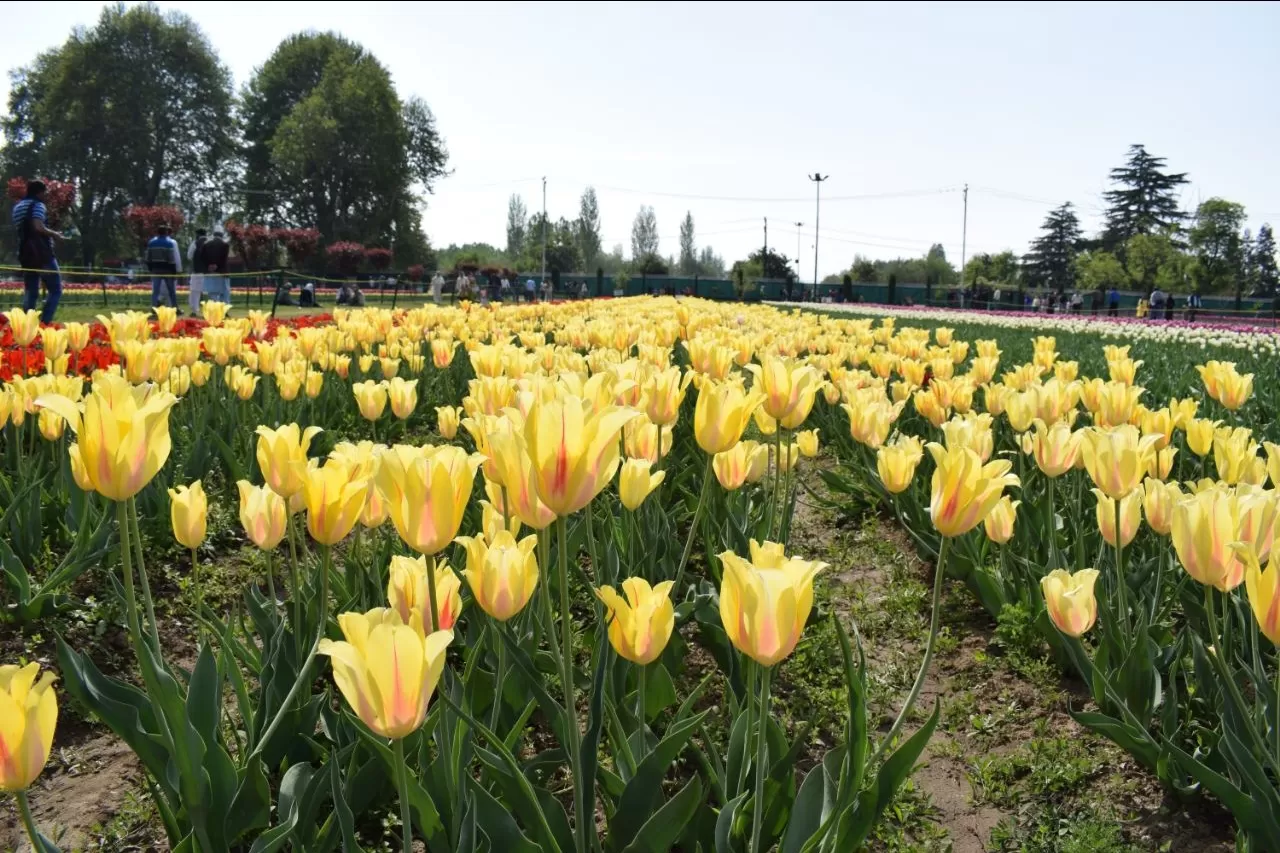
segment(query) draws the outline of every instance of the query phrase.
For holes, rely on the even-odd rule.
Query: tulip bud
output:
[[[458,537],[457,541],[465,547],[467,555],[467,568],[463,573],[479,606],[491,617],[501,622],[505,622],[517,615],[526,605],[531,598],[538,582],[538,567],[534,551],[537,541],[537,535],[530,535],[517,542],[509,532],[501,530],[490,545],[483,537]]]
[[[437,419],[437,431],[443,439],[451,441],[456,437],[460,421],[460,407],[446,406],[436,407]]]
[[[1096,619],[1097,609],[1094,587],[1099,572],[1091,567],[1072,574],[1058,568],[1041,580],[1042,591],[1049,617],[1064,635],[1075,638],[1080,637],[1092,627]]]
[[[650,474],[651,465],[647,460],[629,459],[622,464],[619,480],[619,492],[622,503],[629,510],[635,511],[647,497],[664,480],[666,471]]]
[[[208,503],[201,481],[197,480],[190,487],[182,486],[168,490],[171,501],[171,521],[175,539],[187,549],[194,549],[203,543],[206,533]]]
[[[652,587],[645,579],[634,577],[623,581],[622,586],[625,597],[619,596],[612,586],[602,586],[596,590],[597,597],[605,604],[609,638],[612,646],[621,657],[642,666],[652,663],[661,655],[674,629],[674,610],[669,595],[674,582],[667,580]]]
[[[987,537],[996,544],[1004,544],[1013,538],[1017,511],[1020,501],[1014,501],[1006,494],[992,509],[984,520],[984,527]]]
[[[240,500],[240,520],[247,536],[260,549],[270,551],[276,548],[287,532],[287,520],[286,501],[270,488],[265,486],[254,486],[246,480],[239,480],[237,484]]]
[[[52,686],[56,675],[47,671],[41,674],[39,663],[32,662],[22,667],[11,665],[0,666],[0,757],[0,792],[22,792],[32,785],[48,761],[58,718],[57,698]]]
[[[772,666],[790,655],[798,642],[812,607],[813,596],[812,585],[814,576],[826,567],[826,563],[785,556],[782,544],[750,540],[750,560],[728,551],[719,554],[724,571],[720,594],[720,611],[723,627],[734,646],[763,666]]]

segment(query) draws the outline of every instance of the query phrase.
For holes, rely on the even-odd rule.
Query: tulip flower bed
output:
[[[206,304],[206,323],[117,312],[97,325],[39,329],[33,313],[8,312],[3,348],[15,355],[0,403],[5,425],[0,453],[0,562],[8,627],[28,633],[84,610],[86,588],[107,601],[122,644],[110,662],[57,632],[53,661],[6,660],[0,671],[0,777],[36,850],[56,850],[31,812],[61,712],[97,719],[137,757],[156,819],[171,850],[358,850],[376,823],[405,851],[676,851],[831,853],[858,850],[900,809],[903,787],[940,723],[941,701],[920,702],[940,645],[944,582],[959,581],[1002,626],[1016,622],[1091,694],[1076,722],[1119,745],[1176,797],[1216,797],[1254,850],[1279,849],[1280,688],[1271,605],[1279,576],[1269,565],[1280,463],[1276,439],[1274,349],[1144,335],[1123,341],[1084,329],[1040,337],[1019,326],[916,327],[917,320],[838,316],[688,300],[646,298],[556,305],[358,310],[284,324]],[[819,493],[828,505],[890,512],[931,568],[926,615],[906,680],[875,704],[859,634],[848,614],[814,607],[816,583],[843,569],[838,552],[803,553],[792,543],[800,507]],[[803,636],[827,637],[840,714],[830,729],[784,724],[778,708],[807,698],[793,674]],[[240,590],[229,590],[211,570],[231,538],[252,543]],[[180,566],[181,636],[157,614],[173,611],[155,563],[161,555]]]

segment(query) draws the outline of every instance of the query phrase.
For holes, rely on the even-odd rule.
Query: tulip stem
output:
[[[1210,639],[1216,648],[1208,650],[1208,655],[1217,671],[1220,678],[1244,720],[1256,753],[1264,757],[1273,772],[1280,772],[1280,757],[1275,756],[1266,746],[1258,732],[1253,715],[1245,713],[1246,705],[1237,685],[1224,659],[1230,648],[1222,639],[1219,629],[1213,585],[1205,584],[1205,610],[1209,621]]]
[[[1275,690],[1275,694],[1273,700],[1273,710],[1274,718],[1272,736],[1274,753],[1277,764],[1280,764],[1280,656],[1278,656],[1275,680],[1274,684]]]
[[[38,840],[39,836],[31,812],[25,789],[16,791],[16,798],[20,817],[31,844],[33,851],[40,851],[46,848]]]
[[[124,589],[126,600],[126,617],[132,642],[134,643],[139,667],[145,669],[141,652],[141,646],[144,640],[141,630],[136,597],[132,559],[132,545],[129,534],[128,501],[118,501],[117,506],[117,522],[120,529],[120,549]]]
[[[1121,500],[1116,498],[1113,502],[1114,506],[1114,544],[1116,555],[1119,607],[1120,605],[1120,621],[1123,631],[1127,636],[1129,620],[1129,611],[1127,597],[1127,582],[1124,571],[1122,535],[1121,530]]]
[[[935,576],[931,602],[930,630],[922,663],[907,699],[888,733],[877,748],[867,766],[876,766],[884,751],[889,748],[901,730],[921,691],[932,660],[939,631],[940,604],[942,587],[946,569],[946,561],[951,541],[950,537],[942,537],[939,547],[938,557],[935,568]]]
[[[506,675],[505,645],[500,634],[502,629],[500,625],[495,631],[497,662],[493,701],[491,712],[490,730],[497,731],[500,723],[500,718],[503,702],[503,687]]]
[[[771,667],[763,667],[761,681],[759,719],[757,736],[756,765],[752,839],[749,853],[764,853],[761,843],[761,833],[764,821],[764,792],[768,752],[767,733],[770,698],[770,687]]]
[[[782,477],[781,452],[781,425],[775,425],[774,436],[774,465],[772,491],[772,498],[770,504],[768,531],[771,539],[775,521],[779,521],[778,490]]]
[[[702,485],[690,528],[676,574],[672,590],[674,600],[682,600],[681,584],[686,567],[691,554],[693,543],[699,524],[705,503],[712,472],[712,455],[708,454],[706,460]]]
[[[128,503],[131,530],[130,537],[132,541],[133,551],[139,576],[143,598],[151,634],[151,644],[155,652],[156,660],[162,660],[162,653],[160,647],[158,623],[156,619],[153,601],[150,590],[143,557],[142,544],[136,502],[136,498],[129,498]]]
[[[430,625],[430,633],[437,631],[438,611],[436,581],[436,556],[432,554],[430,562],[427,579],[430,610],[429,627]]]
[[[272,611],[274,615],[279,602],[276,592],[274,580],[274,572],[273,557],[270,551],[265,552],[266,562],[266,575],[268,590],[272,603]]]
[[[638,724],[638,731],[640,738],[640,751],[639,758],[643,758],[647,751],[647,740],[645,736],[646,718],[646,665],[638,665],[636,713]]]
[[[561,675],[563,684],[570,767],[575,786],[574,797],[575,825],[579,852],[584,853],[590,849],[588,841],[588,818],[583,809],[584,798],[576,787],[589,784],[588,780],[582,778],[580,753],[581,748],[576,709],[573,673],[572,619],[570,610],[568,528],[567,520],[562,516],[557,519],[558,561],[561,614],[561,647],[560,651]]]
[[[402,826],[402,840],[404,853],[412,853],[412,816],[410,806],[408,780],[408,773],[403,742],[403,739],[394,739],[393,745],[401,810]]]
[[[198,646],[203,644],[204,640],[203,601],[203,595],[199,572],[197,549],[193,547],[191,551],[192,580],[196,606],[197,630],[197,640]]]
[[[287,517],[287,534],[290,548],[291,562],[293,610],[293,630],[295,649],[295,655],[300,659],[302,654],[302,621],[303,603],[301,589],[301,578],[295,534],[294,516],[290,513]]]

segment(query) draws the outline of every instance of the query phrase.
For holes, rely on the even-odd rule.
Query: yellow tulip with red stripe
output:
[[[14,665],[0,665],[0,791],[13,793],[30,788],[49,759],[58,717],[57,699],[52,684],[56,676],[48,670],[41,675],[39,663],[32,662],[21,667]]]
[[[396,611],[404,623],[429,634],[433,627],[429,622],[430,598],[428,583],[430,569],[424,556],[414,558],[397,554],[390,559],[387,599],[390,608]],[[445,561],[436,562],[434,573],[437,605],[434,630],[451,630],[456,623],[463,605],[460,593],[461,582],[457,575]]]
[[[1019,485],[1018,476],[1009,473],[1012,464],[1004,458],[983,464],[977,453],[968,447],[957,447],[950,450],[937,443],[929,443],[927,447],[936,465],[931,484],[930,516],[935,527],[941,535],[948,537],[960,536],[977,526],[1000,500],[1005,487]]]
[[[187,549],[194,549],[203,543],[206,535],[208,502],[200,480],[197,480],[189,486],[180,486],[168,490],[171,503],[171,523],[175,539]]]
[[[418,729],[425,720],[430,701],[444,669],[447,648],[453,638],[453,631],[443,630],[428,634],[404,624],[395,609],[379,608],[364,613],[350,612],[339,614],[338,622],[344,636],[344,641],[321,640],[318,651],[330,658],[336,683],[347,702],[366,725],[379,736],[392,739],[404,738]]]
[[[369,479],[354,479],[352,467],[341,459],[330,458],[322,467],[313,463],[307,468],[302,489],[299,493],[307,512],[307,525],[312,538],[325,545],[333,545],[347,536],[358,520],[367,498],[367,491],[371,485]]]
[[[1099,573],[1096,569],[1088,568],[1071,574],[1063,569],[1056,569],[1041,580],[1042,591],[1049,617],[1060,631],[1067,636],[1077,638],[1087,632],[1096,621],[1097,605],[1094,588]]]
[[[277,547],[286,534],[288,516],[285,499],[268,486],[254,486],[246,480],[239,480],[237,484],[240,501],[239,515],[242,526],[250,540],[260,549],[270,551]]]
[[[458,537],[457,541],[464,546],[467,556],[467,566],[463,573],[477,603],[487,615],[504,623],[520,613],[532,597],[539,579],[539,569],[534,551],[538,535],[530,535],[518,541],[508,530],[500,530],[489,542],[484,536]]]
[[[813,601],[812,579],[828,564],[785,556],[782,544],[768,541],[761,543],[751,540],[749,560],[729,550],[719,554],[724,572],[720,592],[720,615],[725,632],[736,648],[763,666],[773,666],[787,657],[794,651],[810,613]]]
[[[565,517],[585,507],[612,479],[620,463],[619,434],[625,424],[638,414],[634,410],[608,405],[589,413],[588,402],[572,394],[535,401],[526,421],[523,437],[533,466],[535,487],[543,503],[559,517]]]
[[[673,581],[665,581],[652,586],[643,578],[633,577],[622,581],[623,595],[619,595],[612,586],[606,585],[596,589],[596,595],[605,605],[609,639],[614,649],[621,657],[642,666],[652,663],[661,655],[671,636],[675,626],[674,610],[670,597]]]
[[[376,485],[387,503],[387,510],[402,541],[419,554],[434,555],[447,547],[457,535],[462,517],[473,488],[475,473],[484,459],[478,454],[470,454],[456,446],[417,448],[399,445],[381,455],[376,477]]]

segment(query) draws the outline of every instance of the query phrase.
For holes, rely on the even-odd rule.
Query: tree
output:
[[[506,232],[507,236],[506,251],[508,257],[514,260],[522,254],[528,234],[528,211],[522,197],[518,194],[513,194],[509,197]]]
[[[11,174],[49,174],[74,182],[79,192],[73,219],[80,233],[83,261],[90,264],[98,252],[110,250],[121,231],[121,211],[130,204],[147,206],[176,201],[189,211],[217,206],[221,191],[213,181],[224,174],[232,153],[231,77],[198,27],[186,14],[161,11],[150,2],[128,7],[121,3],[104,8],[92,29],[75,29],[64,44],[44,53],[13,75],[5,123],[5,170]]]
[[[131,250],[141,252],[149,240],[156,235],[159,227],[163,225],[176,232],[184,224],[185,218],[179,209],[170,205],[132,205],[122,213],[122,218],[131,239]]]
[[[361,47],[336,35],[308,33],[288,37],[253,77],[242,97],[246,144],[246,180],[251,190],[245,208],[277,223],[318,228],[326,239],[396,244],[399,257],[401,244],[413,247],[416,255],[430,250],[421,228],[415,185],[429,192],[444,173],[448,155],[429,109],[421,100],[400,101],[385,67]]]
[[[1104,250],[1080,252],[1074,260],[1075,276],[1080,288],[1084,290],[1107,290],[1124,286],[1127,282],[1129,277],[1125,267],[1115,255]]]
[[[697,266],[697,273],[703,277],[720,278],[725,275],[725,263],[723,258],[715,253],[712,247],[704,246],[698,255]]]
[[[681,224],[679,240],[680,252],[678,268],[680,273],[686,275],[695,275],[699,273],[698,257],[696,252],[694,223],[691,213],[687,211],[686,216]]]
[[[1242,252],[1240,228],[1244,220],[1245,211],[1242,205],[1215,197],[1202,202],[1198,207],[1188,235],[1190,247],[1194,256],[1191,272],[1197,290],[1204,292],[1227,291],[1234,287],[1239,300],[1243,279],[1241,274]]]
[[[1136,234],[1125,243],[1121,254],[1129,282],[1142,293],[1148,293],[1158,285],[1163,289],[1182,289],[1182,276],[1185,266],[1185,256],[1168,233]]]
[[[589,268],[595,265],[600,254],[601,246],[600,230],[601,226],[597,196],[593,187],[588,186],[581,195],[579,215],[574,224],[575,238],[584,268]]]
[[[1241,234],[1240,255],[1240,276],[1241,280],[1240,287],[1245,292],[1253,292],[1257,286],[1257,273],[1255,245],[1250,229],[1245,228]]]
[[[272,230],[272,237],[283,246],[292,266],[299,269],[314,254],[319,244],[320,234],[316,229],[297,229],[281,228]]]
[[[856,283],[873,283],[878,281],[878,270],[876,264],[868,258],[861,255],[855,255],[853,263],[850,269],[850,274]]]
[[[638,264],[643,263],[646,258],[657,255],[660,243],[656,214],[651,206],[641,206],[633,222],[631,241],[631,253],[633,262]]]
[[[1269,223],[1264,223],[1259,229],[1255,240],[1254,251],[1258,289],[1264,293],[1273,294],[1280,290],[1280,272],[1277,268],[1276,255],[1276,246],[1272,228]]]
[[[1060,293],[1074,285],[1074,260],[1079,251],[1081,236],[1079,221],[1071,203],[1067,203],[1049,212],[1042,227],[1043,234],[1032,242],[1029,253],[1023,258],[1028,281],[1034,285],[1056,288]]]
[[[940,244],[936,243],[931,246],[925,257],[924,274],[925,281],[932,284],[954,284],[958,279],[958,273],[956,269],[947,259],[944,247]],[[904,276],[908,280],[920,280],[917,278],[911,278]]]
[[[1179,208],[1176,192],[1179,186],[1187,183],[1186,173],[1168,173],[1164,171],[1166,158],[1151,156],[1140,143],[1129,147],[1127,164],[1110,171],[1111,180],[1118,188],[1106,191],[1103,196],[1108,204],[1102,238],[1103,245],[1110,249],[1122,248],[1134,235],[1165,232],[1177,226],[1186,216]]]

